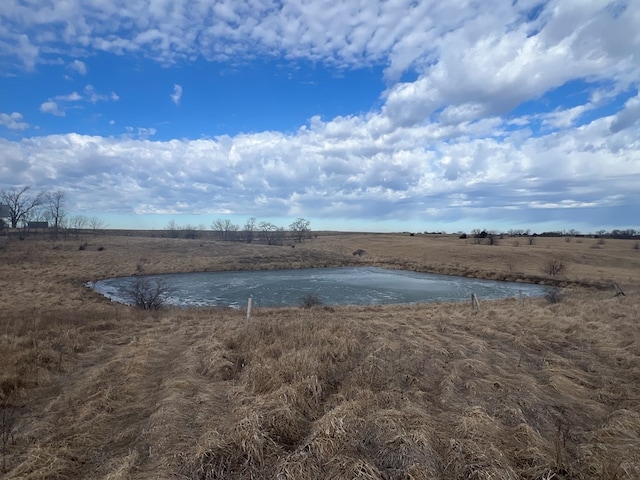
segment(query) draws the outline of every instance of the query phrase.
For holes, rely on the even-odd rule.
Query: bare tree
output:
[[[282,244],[284,237],[284,230],[269,222],[261,222],[259,226],[260,230],[260,234],[263,241],[269,245],[278,245]]]
[[[106,223],[101,219],[97,217],[94,216],[89,219],[89,225],[90,227],[93,231],[94,236],[96,236],[98,232],[98,230],[104,229],[106,227]]]
[[[253,242],[256,226],[257,219],[251,216],[245,223],[244,228],[244,239],[246,243],[251,243]]]
[[[179,234],[179,228],[175,221],[176,220],[171,219],[165,228],[170,238],[177,238]]]
[[[196,239],[197,237],[197,227],[193,225],[189,224],[188,224],[183,227],[185,238],[190,239]]]
[[[76,240],[78,237],[80,232],[85,226],[89,222],[86,216],[80,215],[76,215],[69,218],[69,227],[73,230]]]
[[[66,199],[66,192],[59,190],[52,193],[46,193],[46,199],[47,203],[46,210],[47,208],[46,214],[52,225],[52,235],[54,240],[57,240],[59,232],[64,226],[66,214],[64,207]]]
[[[231,222],[229,219],[217,219],[213,221],[211,226],[214,231],[218,233],[219,238],[222,240],[233,240],[237,231],[239,230],[239,227]]]
[[[310,222],[303,218],[298,218],[289,226],[292,236],[299,243],[301,243],[303,238],[309,234],[310,230]]]
[[[31,214],[39,207],[45,203],[46,197],[45,192],[41,192],[34,196],[29,194],[30,186],[26,186],[20,189],[15,188],[11,190],[4,190],[0,191],[0,199],[2,203],[7,205],[9,209],[9,220],[12,228],[17,228],[20,223],[25,223]]]
[[[226,239],[230,241],[234,241],[238,240],[239,236],[238,232],[239,232],[240,228],[239,225],[233,223],[229,221],[229,225],[227,230],[226,233]]]
[[[488,234],[486,230],[477,229],[473,229],[472,231],[473,241],[474,244],[481,244],[485,238],[487,238]]]

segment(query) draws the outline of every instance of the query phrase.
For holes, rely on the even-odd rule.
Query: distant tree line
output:
[[[623,239],[636,239],[640,238],[640,231],[633,229],[615,229],[611,231],[607,231],[602,229],[590,234],[585,234],[573,229],[568,230],[543,232],[539,234],[535,233],[532,236],[549,237],[589,237],[600,238]]]
[[[504,233],[483,229],[475,229],[471,231],[471,237],[477,239],[484,239],[494,237],[504,238],[505,236],[514,237],[522,236],[525,237],[588,237],[601,238],[624,239],[636,239],[640,238],[640,230],[630,229],[615,229],[611,231],[599,230],[594,233],[585,234],[574,229],[555,231],[546,231],[539,233],[532,233],[530,229],[511,229]],[[468,234],[463,232],[459,232],[461,238],[468,238]]]
[[[310,222],[303,218],[297,218],[286,229],[267,221],[260,222],[254,217],[249,217],[242,226],[234,223],[228,219],[216,219],[211,223],[208,235],[213,234],[213,238],[223,241],[251,243],[263,243],[269,245],[281,245],[287,240],[299,243],[311,236]],[[190,225],[180,226],[172,219],[165,228],[166,235],[171,238],[189,238],[194,239],[207,232],[207,228],[204,224],[197,227]]]
[[[69,215],[66,208],[67,204],[67,198],[65,190],[43,191],[33,194],[29,186],[25,186],[6,190],[0,190],[0,203],[7,211],[7,224],[1,219],[0,227],[4,228],[18,229],[20,234],[44,232],[50,234],[53,239],[57,239],[61,236],[67,237],[72,234],[78,237],[80,232],[90,227],[96,235],[99,229],[105,228],[105,223],[97,217],[88,217],[81,215]]]

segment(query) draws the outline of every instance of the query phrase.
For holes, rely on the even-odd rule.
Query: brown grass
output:
[[[479,245],[452,237],[348,234],[325,234],[294,248],[124,236],[87,237],[87,249],[79,251],[77,242],[11,241],[0,254],[0,394],[3,477],[27,479],[66,478],[304,479],[309,478],[434,479],[640,479],[640,344],[639,257],[631,242],[612,240],[592,249],[593,240],[537,239],[535,246],[503,241],[497,246]],[[480,311],[474,314],[469,304],[255,309],[248,324],[244,312],[227,309],[166,310],[146,313],[111,303],[83,287],[84,282],[110,276],[140,273],[140,262],[144,273],[367,264],[496,278],[537,279],[566,285],[563,302],[551,305],[544,300],[482,302]],[[561,258],[567,269],[553,280],[541,270],[550,257]],[[615,280],[628,296],[615,298],[613,289],[587,289],[577,284],[610,285]]]

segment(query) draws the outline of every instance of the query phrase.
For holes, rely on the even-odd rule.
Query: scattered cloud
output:
[[[100,102],[112,101],[115,102],[119,100],[119,96],[113,92],[109,95],[106,95],[97,93],[92,85],[88,85],[84,88],[83,95],[75,91],[68,94],[57,95],[54,97],[49,99],[41,104],[40,111],[44,113],[49,113],[61,117],[66,117],[65,109],[68,107],[68,104],[76,102],[89,102],[93,104]]]
[[[86,75],[87,73],[87,68],[86,64],[82,61],[75,59],[68,67],[75,71],[81,75]]]
[[[74,102],[82,100],[83,97],[81,95],[74,91],[74,92],[64,95],[59,95],[53,98],[56,100],[59,101]]]
[[[4,113],[0,113],[0,125],[12,130],[24,130],[29,128],[29,124],[23,121],[23,115],[17,112],[14,112],[10,114]]]
[[[44,113],[48,113],[56,116],[63,117],[65,116],[65,111],[61,110],[56,102],[52,100],[44,101],[40,106],[40,111]]]
[[[114,102],[119,100],[119,96],[115,92],[111,92],[109,95],[97,93],[93,85],[87,84],[84,89],[85,98],[93,104],[100,102],[105,102],[110,100]]]
[[[139,127],[135,128],[128,125],[125,129],[128,134],[133,135],[140,138],[146,138],[155,135],[158,131],[152,127]]]
[[[174,93],[170,95],[171,99],[175,105],[179,106],[182,95],[183,90],[181,85],[175,84],[174,85]]]
[[[33,70],[40,57],[40,48],[32,43],[28,35],[22,33],[22,34],[9,35],[9,44],[13,43],[15,46],[15,54],[20,58],[26,70]]]

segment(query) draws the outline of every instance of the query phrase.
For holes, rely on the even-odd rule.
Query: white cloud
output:
[[[104,101],[104,102],[111,101],[115,102],[119,100],[119,96],[114,92],[109,95],[100,94],[96,92],[93,86],[90,84],[85,87],[82,95],[75,91],[68,94],[57,95],[54,97],[49,99],[41,104],[40,111],[44,113],[48,113],[62,117],[66,116],[65,109],[69,103],[84,101],[94,104]],[[79,109],[83,107],[75,107]]]
[[[59,95],[55,97],[53,98],[58,101],[62,101],[73,102],[82,100],[83,97],[75,91],[71,93],[64,95]]]
[[[85,63],[81,61],[76,59],[69,65],[69,69],[70,68],[74,70],[81,75],[86,75],[87,71],[87,68]]]
[[[633,33],[640,25],[640,15],[614,19],[595,2],[585,2],[578,5],[550,2],[547,6],[544,23],[533,36],[530,23],[523,22],[507,25],[508,14],[501,17],[485,10],[475,18],[468,19],[464,25],[441,36],[435,42],[438,53],[416,81],[395,84],[386,92],[384,112],[393,124],[408,125],[426,121],[437,109],[446,108],[445,115],[454,108],[458,113],[462,107],[468,113],[473,113],[464,106],[473,105],[474,114],[466,119],[478,118],[485,114],[504,114],[523,102],[536,98],[572,79],[612,80],[627,88],[631,73],[640,76],[640,61],[628,61],[640,47],[640,39]],[[632,48],[611,39],[619,36],[620,29],[632,38],[628,43],[636,46]],[[501,7],[495,13],[506,14]]]
[[[65,111],[61,110],[56,102],[52,100],[47,100],[49,101],[43,102],[40,106],[40,111],[44,113],[48,113],[52,114],[56,116],[65,117]]]
[[[155,135],[158,131],[152,127],[139,127],[135,128],[128,125],[125,129],[128,134],[136,136],[140,138],[144,138]],[[112,122],[111,125],[115,124],[115,122]]]
[[[13,130],[24,130],[28,128],[29,124],[23,121],[23,115],[17,112],[14,112],[10,114],[0,113],[0,125]]]
[[[129,136],[105,137],[70,134],[24,139],[18,143],[0,139],[0,146],[11,163],[22,167],[11,177],[46,188],[50,185],[73,190],[73,202],[99,204],[108,212],[191,213],[214,215],[221,211],[261,218],[303,216],[313,218],[345,218],[374,221],[410,220],[419,223],[430,217],[434,221],[462,219],[486,226],[501,219],[513,226],[543,222],[552,213],[557,221],[575,228],[577,219],[588,224],[589,212],[605,209],[611,220],[619,225],[640,213],[640,167],[637,140],[640,130],[636,123],[613,134],[610,130],[611,118],[601,118],[575,129],[563,129],[542,136],[523,135],[521,131],[507,133],[499,140],[486,134],[495,130],[500,119],[487,119],[493,126],[484,127],[480,121],[455,125],[434,124],[398,128],[391,134],[377,135],[371,131],[375,118],[341,117],[325,123],[318,119],[293,134],[270,132],[196,140],[151,141],[155,128],[128,127]]]
[[[113,101],[118,101],[119,97],[114,91],[109,95],[101,94],[96,91],[93,85],[89,84],[85,86],[84,91],[86,97],[91,103],[95,104],[99,102],[105,102],[110,100]]]
[[[166,0],[142,9],[138,3],[125,0],[92,2],[72,2],[53,5],[5,6],[2,12],[7,21],[5,31],[1,34],[11,46],[6,53],[23,59],[29,66],[59,43],[67,44],[69,49],[88,53],[92,50],[108,51],[116,54],[138,53],[166,64],[202,57],[209,60],[239,60],[256,55],[284,56],[291,59],[302,58],[348,67],[381,64],[387,66],[387,78],[394,82],[408,69],[426,70],[436,63],[444,62],[450,74],[455,61],[461,61],[461,69],[474,63],[473,56],[479,55],[477,62],[482,71],[488,69],[506,78],[520,70],[527,70],[527,57],[533,55],[532,68],[546,57],[552,62],[565,55],[561,50],[570,49],[576,60],[569,68],[591,61],[595,66],[603,55],[622,60],[638,51],[638,10],[627,6],[623,14],[617,14],[600,1],[568,2],[561,0],[548,0],[537,18],[530,17],[540,2],[489,0],[482,2],[444,2],[437,0],[342,1],[280,2],[269,0],[246,2],[223,1],[211,6],[210,2],[187,0]],[[511,40],[520,37],[531,39],[519,55]],[[458,52],[468,51],[468,56],[450,55],[452,47]],[[83,61],[74,60],[75,69],[82,71]],[[506,69],[500,69],[508,59],[511,65]],[[39,33],[27,38],[25,31]],[[476,72],[464,70],[466,77]],[[504,42],[496,39],[506,37]]]
[[[593,108],[593,105],[589,104],[586,104],[566,109],[559,109],[550,113],[542,115],[542,124],[555,128],[571,128],[579,118],[585,113]]]
[[[171,99],[175,105],[179,106],[182,95],[183,90],[181,85],[175,84],[174,85],[174,93],[170,95]]]
[[[385,65],[389,88],[385,95],[386,128],[424,122],[435,112],[444,109],[442,120],[452,122],[460,118],[470,121],[484,114],[501,114],[566,82],[578,78],[593,81],[606,80],[623,89],[635,83],[640,76],[640,38],[636,33],[640,28],[640,10],[620,1],[614,8],[598,0],[567,2],[563,0],[505,2],[501,0],[478,2],[456,2],[398,0],[359,2],[281,2],[262,0],[249,3],[225,1],[212,6],[202,1],[168,0],[152,5],[144,14],[135,1],[116,0],[109,2],[99,1],[89,7],[81,2],[48,6],[7,5],[2,12],[8,20],[6,30],[0,36],[9,38],[3,55],[17,55],[30,65],[57,42],[66,43],[69,51],[89,53],[94,50],[145,55],[166,65],[201,58],[209,60],[243,62],[260,55],[293,59],[302,58],[346,68],[374,65]],[[417,81],[396,83],[403,73],[413,69],[418,75]],[[176,84],[170,98],[178,106],[182,89]],[[32,47],[30,56],[17,46],[19,39]],[[94,103],[105,99],[103,94],[88,94]],[[87,67],[79,59],[72,63],[79,72]],[[24,31],[37,31],[38,35],[24,36]]]
[[[614,116],[611,126],[611,131],[615,133],[639,123],[640,119],[640,93],[625,102],[624,108]]]
[[[17,37],[16,54],[22,61],[27,70],[32,70],[36,64],[40,54],[40,48],[32,43],[28,36],[24,34],[19,34]]]

